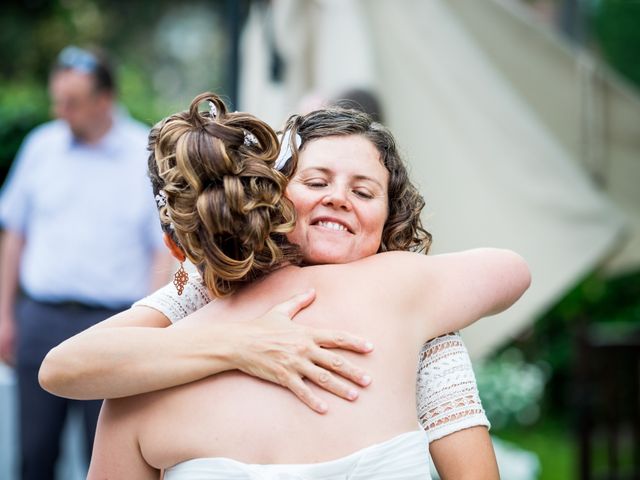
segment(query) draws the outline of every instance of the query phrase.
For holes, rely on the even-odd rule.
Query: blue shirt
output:
[[[47,123],[35,129],[25,140],[13,165],[0,197],[0,221],[5,229],[22,234],[26,240],[20,265],[20,284],[24,291],[35,299],[54,302],[71,300],[109,307],[120,307],[142,297],[148,292],[153,254],[163,247],[159,219],[147,172],[147,143],[149,128],[125,116],[116,116],[111,129],[99,143],[90,146],[76,141],[66,123],[59,120]]]

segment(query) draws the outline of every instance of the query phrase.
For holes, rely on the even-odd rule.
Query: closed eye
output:
[[[305,185],[312,188],[319,188],[327,186],[327,184],[326,182],[318,181],[307,181],[309,182],[305,182]]]
[[[365,199],[370,199],[374,198],[374,195],[366,191],[358,190],[353,190],[353,193],[358,196]]]

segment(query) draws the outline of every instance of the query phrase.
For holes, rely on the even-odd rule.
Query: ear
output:
[[[175,241],[167,233],[163,233],[163,240],[165,244],[170,251],[173,257],[179,262],[184,262],[186,258],[185,254],[181,247],[179,247]]]

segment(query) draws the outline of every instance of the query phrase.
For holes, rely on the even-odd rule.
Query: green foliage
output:
[[[540,413],[540,405],[548,372],[545,363],[537,364],[525,362],[521,351],[515,347],[511,347],[490,360],[475,365],[475,372],[479,391],[487,416],[495,429],[510,423],[525,425],[533,424],[538,418]]]
[[[640,85],[640,2],[631,0],[602,0],[596,3],[597,6],[594,11],[592,20],[593,30],[602,54],[611,65],[639,87]]]
[[[134,117],[150,125],[172,112],[186,107],[195,94],[207,90],[213,90],[224,95],[226,78],[223,66],[227,59],[226,24],[223,20],[225,1],[187,0],[181,3],[170,0],[141,0],[134,2],[118,0],[39,0],[24,2],[7,0],[0,4],[0,183],[24,137],[31,129],[49,118],[47,91],[48,72],[58,52],[67,45],[96,46],[108,52],[117,68],[119,100]]]
[[[640,327],[640,270],[609,278],[600,273],[591,274],[577,285],[533,325],[531,329],[484,364],[476,365],[477,380],[483,404],[492,423],[492,434],[536,454],[540,461],[541,468],[540,479],[549,480],[576,478],[578,461],[577,456],[574,377],[577,344],[575,334],[580,323],[585,322],[598,327],[601,336]],[[540,388],[545,378],[546,382],[543,398]],[[535,421],[538,408],[540,415]]]
[[[545,314],[535,322],[532,328],[509,346],[522,350],[526,361],[546,364],[550,375],[542,408],[544,414],[560,415],[564,412],[570,412],[572,407],[571,397],[576,357],[576,333],[581,322],[613,328],[617,330],[640,325],[640,270],[612,278],[608,278],[599,273],[594,273],[575,286],[567,295]]]
[[[571,427],[565,419],[547,416],[531,426],[514,425],[503,429],[492,428],[492,434],[501,439],[512,443],[525,450],[533,452],[537,455],[540,462],[540,473],[539,480],[563,480],[577,478],[577,460],[575,444]]]
[[[9,83],[0,81],[0,181],[5,176],[22,141],[26,134],[36,126],[48,119],[49,106],[46,91],[43,86],[32,83]]]
[[[121,66],[118,72],[119,84],[119,100],[127,109],[130,114],[134,117],[150,126],[166,116],[176,110],[171,104],[160,96],[151,88],[149,88],[150,80],[148,75],[139,67],[133,64],[126,64]]]

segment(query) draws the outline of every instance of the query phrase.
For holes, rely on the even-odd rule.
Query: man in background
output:
[[[101,401],[74,401],[56,397],[42,390],[38,383],[38,368],[47,352],[65,339],[126,308],[133,302],[167,282],[171,263],[163,245],[157,212],[146,173],[148,128],[115,109],[116,88],[113,74],[103,56],[70,45],[61,52],[51,72],[49,86],[55,120],[40,126],[27,136],[15,160],[0,197],[0,221],[4,230],[0,250],[0,360],[15,365],[19,392],[21,471],[23,480],[53,480],[62,430],[69,407],[76,404],[82,410],[89,454]]]

